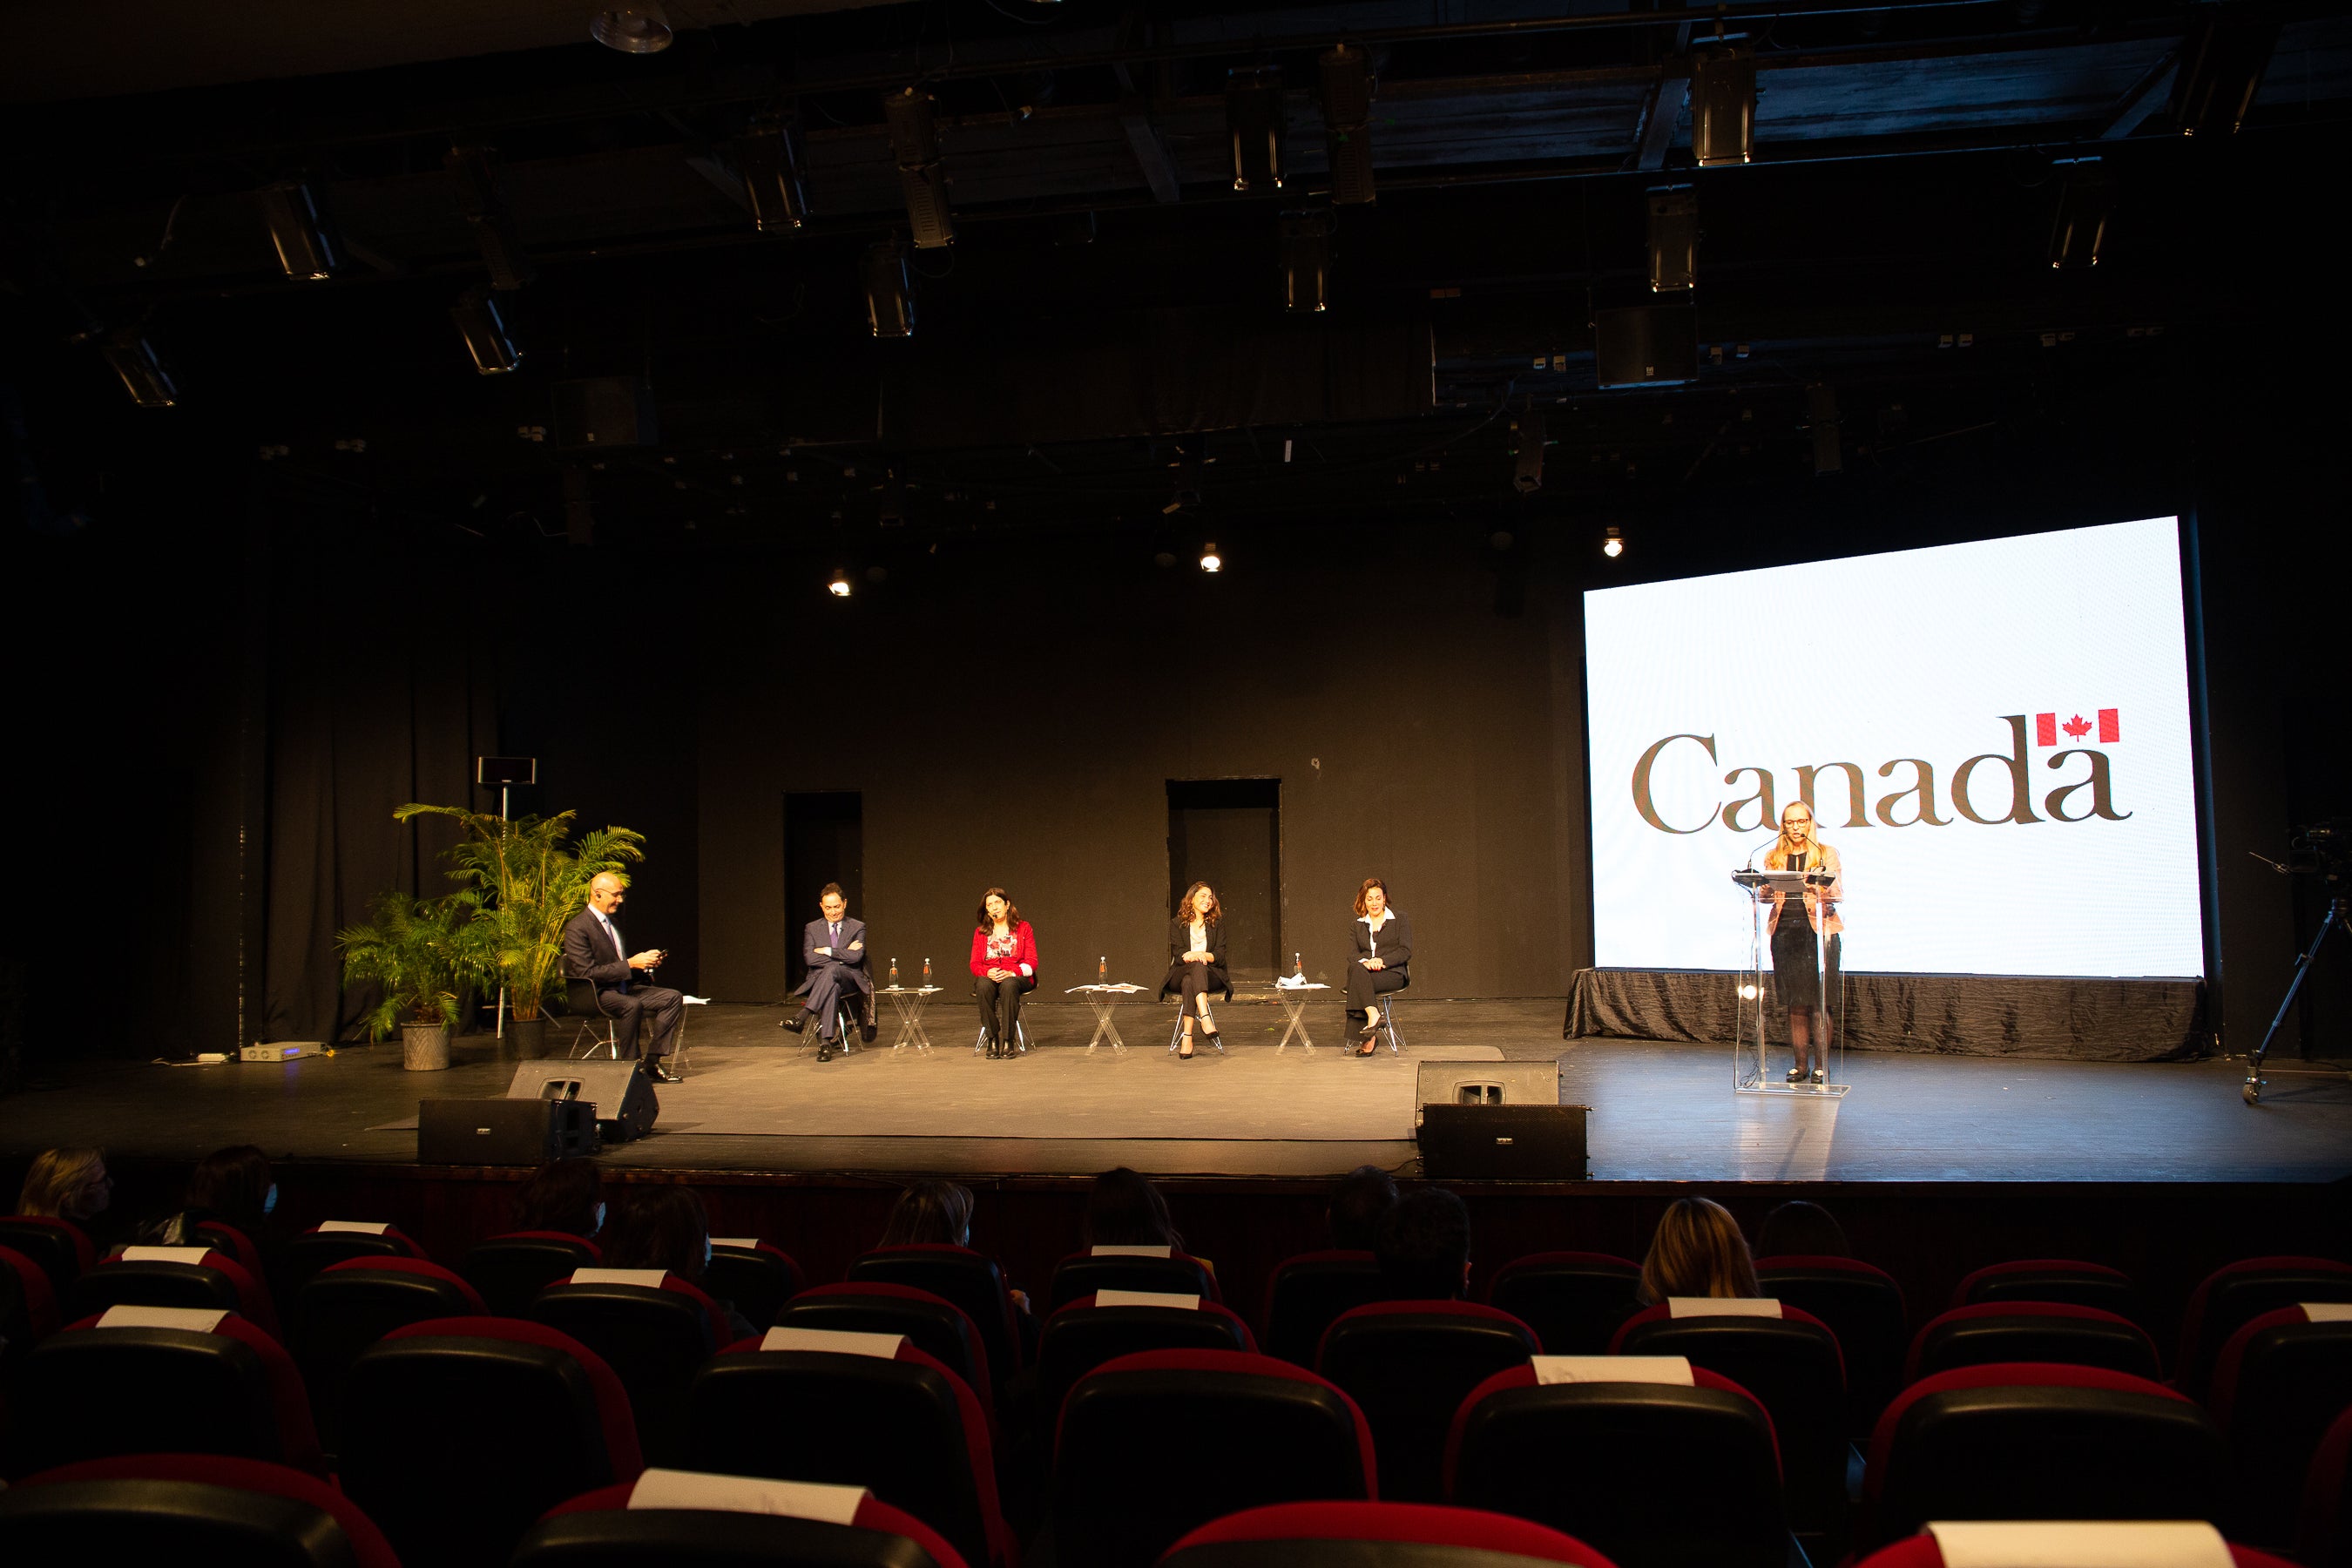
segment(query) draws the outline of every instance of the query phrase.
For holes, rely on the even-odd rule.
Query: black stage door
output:
[[[790,984],[796,986],[805,973],[799,941],[806,921],[819,918],[820,890],[829,882],[840,884],[853,915],[863,918],[862,857],[862,794],[856,792],[787,794],[784,805],[784,889],[788,954],[787,970]]]
[[[1169,910],[1192,881],[1208,881],[1222,904],[1227,936],[1230,977],[1235,982],[1269,983],[1288,966],[1280,948],[1279,781],[1275,779],[1169,780]]]

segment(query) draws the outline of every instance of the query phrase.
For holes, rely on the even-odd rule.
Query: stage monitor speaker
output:
[[[598,1144],[593,1106],[584,1102],[511,1099],[508,1100],[425,1100],[419,1104],[418,1160],[423,1164],[477,1165],[536,1165],[562,1157],[594,1153]]]
[[[1528,1061],[1424,1059],[1417,1063],[1417,1105],[1556,1105],[1561,1102],[1559,1064],[1555,1060]]]
[[[1587,1176],[1586,1106],[1559,1104],[1488,1105],[1433,1103],[1424,1106],[1418,1138],[1423,1176],[1434,1180],[1465,1179],[1582,1180]]]
[[[650,446],[657,444],[657,429],[650,387],[642,377],[608,376],[557,383],[553,390],[554,417],[558,447],[565,450]]]
[[[608,1142],[624,1142],[645,1135],[654,1125],[660,1108],[650,1080],[640,1073],[635,1061],[582,1061],[567,1062],[530,1062],[519,1067],[507,1092],[508,1100],[575,1100],[593,1103],[602,1136]]]
[[[1654,305],[1598,310],[1596,318],[1596,353],[1598,385],[1604,389],[1677,384],[1696,380],[1698,363],[1697,326],[1695,308],[1687,306]]]

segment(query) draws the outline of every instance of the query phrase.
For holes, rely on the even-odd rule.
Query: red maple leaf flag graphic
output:
[[[2036,715],[2036,745],[2042,747],[2051,747],[2057,745],[2057,716],[2053,713],[2044,712]]]
[[[2078,713],[2074,716],[2062,727],[2069,737],[2079,740],[2091,730],[2091,723]]]
[[[2098,740],[2103,744],[2118,742],[2120,735],[2119,709],[2101,709],[2097,710],[2098,729]]]

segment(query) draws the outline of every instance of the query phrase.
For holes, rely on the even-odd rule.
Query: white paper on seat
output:
[[[710,1246],[714,1247],[725,1247],[740,1248],[748,1250],[756,1248],[760,1244],[757,1237],[713,1237],[709,1238]]]
[[[1195,1310],[1199,1310],[1202,1298],[1197,1294],[1188,1294],[1114,1289],[1106,1289],[1095,1293],[1095,1303],[1100,1307],[1152,1307]]]
[[[2352,1321],[2352,1302],[2316,1302],[2299,1304],[2309,1322],[2329,1322]]]
[[[215,1331],[221,1321],[230,1314],[224,1310],[118,1305],[107,1310],[98,1320],[97,1326],[102,1328],[163,1328],[205,1333]]]
[[[2221,1534],[2211,1524],[2201,1521],[1931,1521],[1925,1530],[1935,1538],[1946,1568],[2231,1568],[2232,1558]]]
[[[768,1329],[760,1344],[762,1351],[814,1352],[866,1356],[895,1361],[906,1340],[903,1335],[877,1332],[779,1327]]]
[[[628,1509],[736,1511],[793,1517],[850,1526],[869,1492],[864,1487],[772,1479],[648,1468],[632,1489]]]
[[[1090,1257],[1144,1257],[1164,1258],[1172,1258],[1173,1248],[1168,1246],[1123,1245],[1093,1246],[1089,1250]]]
[[[205,1257],[213,1249],[205,1247],[127,1246],[119,1256],[123,1261],[159,1261],[186,1264],[201,1264]]]
[[[1775,1299],[1668,1297],[1666,1301],[1670,1317],[1675,1319],[1705,1317],[1751,1316],[1778,1319],[1783,1316],[1780,1301]]]
[[[320,1233],[340,1232],[381,1235],[387,1234],[392,1226],[386,1222],[323,1221],[316,1228]]]
[[[667,1273],[661,1269],[584,1268],[573,1270],[566,1282],[576,1284],[614,1284],[660,1289]]]
[[[1538,1384],[1648,1384],[1696,1386],[1689,1360],[1685,1356],[1598,1355],[1538,1355],[1529,1359]]]

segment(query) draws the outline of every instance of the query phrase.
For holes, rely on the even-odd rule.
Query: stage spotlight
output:
[[[341,251],[331,226],[324,219],[311,186],[302,182],[289,182],[268,186],[257,194],[265,221],[282,271],[290,279],[311,280],[328,279],[341,264]]]
[[[808,209],[801,169],[798,141],[793,127],[780,119],[763,117],[754,119],[735,145],[736,160],[758,233],[787,232],[803,226]]]
[[[1616,525],[1606,528],[1606,535],[1601,548],[1605,556],[1613,559],[1622,556],[1625,549],[1625,543],[1621,534],[1621,531]]]
[[[1275,67],[1238,68],[1228,71],[1225,98],[1234,170],[1234,189],[1240,193],[1259,185],[1280,190],[1284,182],[1284,149],[1286,128],[1286,106],[1280,70]]]
[[[867,248],[861,267],[872,336],[879,338],[910,338],[914,330],[915,315],[912,281],[908,269],[906,248],[896,241],[883,241]]]
[[[1377,201],[1368,125],[1372,97],[1376,89],[1365,50],[1340,44],[1320,57],[1323,118],[1326,123],[1332,202],[1336,205],[1370,205]]]
[[[1223,562],[1214,542],[1207,542],[1203,546],[1199,563],[1202,571],[1208,574],[1216,574],[1222,571]]]
[[[467,292],[450,312],[478,374],[485,375],[507,374],[517,368],[523,353],[515,342],[495,300],[487,289],[478,289]]]
[[[1328,211],[1282,215],[1278,226],[1278,258],[1285,310],[1296,313],[1320,313],[1328,309],[1334,217]]]
[[[827,585],[829,594],[837,598],[845,599],[851,595],[853,588],[851,580],[845,569],[837,569]]]
[[[1648,195],[1648,241],[1650,289],[1655,293],[1689,291],[1694,286],[1698,219],[1695,188],[1687,186],[1654,188]]]
[[[530,281],[533,273],[513,226],[491,149],[481,146],[454,146],[445,159],[445,169],[453,184],[459,210],[471,225],[494,288],[509,292]]]
[[[1689,94],[1693,123],[1692,144],[1696,161],[1702,167],[1748,163],[1752,158],[1756,100],[1756,61],[1752,49],[1742,42],[1722,39],[1695,52]]]
[[[94,342],[138,407],[170,407],[177,402],[175,383],[155,350],[136,327],[126,326],[110,332],[80,334],[73,341]]]
[[[898,171],[915,248],[939,248],[951,244],[954,233],[936,126],[935,101],[929,93],[910,86],[885,97],[884,106],[894,158]]]
[[[1547,443],[1545,416],[1541,407],[1531,400],[1512,422],[1515,488],[1522,494],[1531,494],[1541,488],[1543,480],[1544,449]]]
[[[2117,190],[2112,173],[2096,158],[2059,161],[2053,167],[2061,176],[2061,192],[2049,247],[2050,264],[2053,269],[2086,269],[2097,265],[2105,235],[2116,206]]]
[[[2200,5],[2183,38],[2170,100],[2170,119],[2182,136],[2227,136],[2236,134],[2250,110],[2277,40],[2281,24],[2229,5]]]
[[[590,35],[595,41],[617,51],[639,55],[659,52],[670,47],[675,34],[662,5],[656,0],[635,0],[633,4],[611,5],[601,10],[591,19]]]

